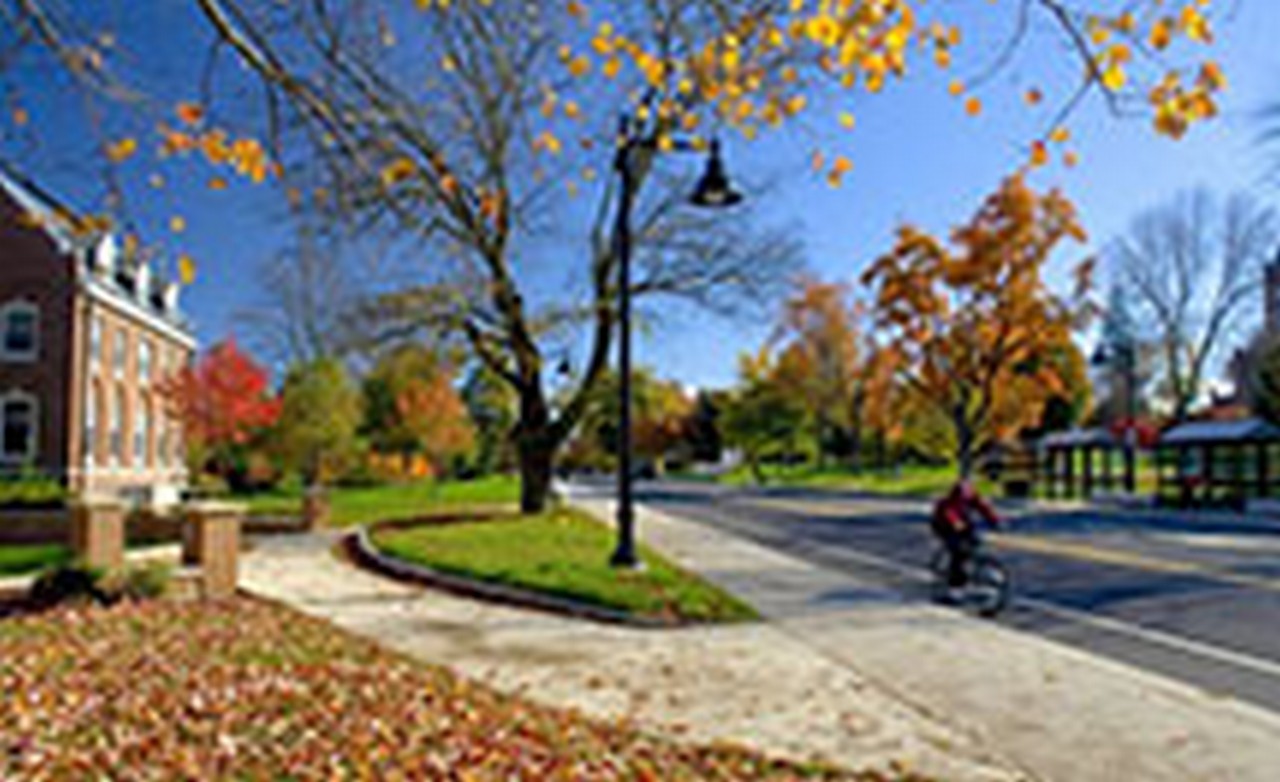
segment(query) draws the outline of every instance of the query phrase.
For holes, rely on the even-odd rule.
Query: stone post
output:
[[[84,499],[72,505],[71,512],[71,546],[74,558],[92,568],[111,570],[122,568],[124,561],[126,509],[118,502],[105,499]]]
[[[327,491],[322,486],[313,486],[307,488],[304,493],[302,509],[302,519],[304,528],[308,531],[313,531],[323,529],[328,526],[330,518],[330,505]]]
[[[245,509],[238,505],[214,502],[196,502],[186,507],[184,514],[182,561],[184,565],[195,566],[200,569],[201,596],[206,599],[224,599],[234,596],[237,587],[241,526]]]

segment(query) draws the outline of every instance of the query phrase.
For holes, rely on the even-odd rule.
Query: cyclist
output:
[[[963,478],[953,486],[950,492],[935,504],[931,521],[932,531],[947,548],[949,557],[948,586],[954,590],[963,588],[966,584],[967,565],[978,544],[977,530],[974,516],[979,516],[994,527],[1002,524],[995,510],[975,489],[969,479]]]

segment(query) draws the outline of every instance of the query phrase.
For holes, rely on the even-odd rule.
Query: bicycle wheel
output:
[[[948,549],[944,546],[939,546],[931,557],[929,568],[932,577],[931,586],[931,594],[935,602],[946,603],[951,602],[952,592],[949,582],[950,556]]]
[[[993,617],[998,614],[1008,605],[1011,589],[1011,576],[1003,564],[993,557],[980,555],[974,560],[972,576],[969,588],[971,598],[979,614],[985,617]]]

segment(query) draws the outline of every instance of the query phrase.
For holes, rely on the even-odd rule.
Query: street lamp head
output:
[[[1090,359],[1091,364],[1096,367],[1100,367],[1105,366],[1111,362],[1112,358],[1111,352],[1105,344],[1099,344],[1093,353]]]
[[[720,144],[714,139],[711,143],[707,166],[696,186],[690,200],[693,205],[706,208],[724,208],[740,203],[743,199],[742,194],[734,190],[726,175],[720,153]]]

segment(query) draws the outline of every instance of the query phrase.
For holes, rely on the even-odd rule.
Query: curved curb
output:
[[[517,608],[531,609],[560,616],[640,629],[675,629],[708,624],[676,619],[666,619],[640,616],[575,600],[511,586],[493,583],[445,572],[426,566],[392,557],[381,552],[372,540],[371,529],[382,525],[361,525],[355,533],[345,538],[348,550],[357,564],[394,579],[442,590],[459,596]]]

